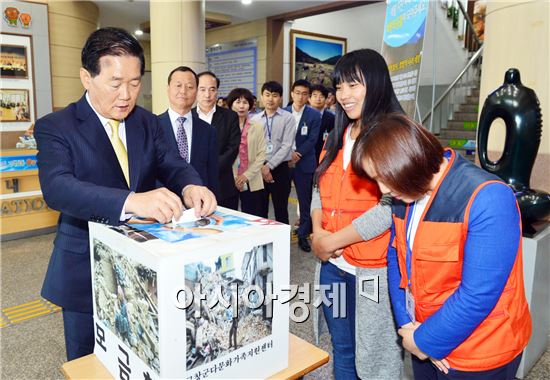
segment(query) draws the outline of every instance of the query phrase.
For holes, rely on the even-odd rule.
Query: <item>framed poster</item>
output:
[[[338,37],[295,30],[290,30],[290,71],[291,83],[299,79],[305,79],[314,84],[321,84],[327,87],[332,87],[332,82],[331,77],[335,66],[340,57],[347,52],[347,39]]]
[[[28,79],[27,47],[20,45],[16,45],[0,44],[0,78],[5,78]]]
[[[33,52],[32,37],[28,35],[9,33],[2,32],[1,36],[0,51],[0,118],[2,131],[11,131],[26,130],[35,122],[36,110],[36,98],[33,65]]]
[[[25,89],[0,89],[0,122],[26,122],[31,121],[30,112],[29,95],[29,91]]]

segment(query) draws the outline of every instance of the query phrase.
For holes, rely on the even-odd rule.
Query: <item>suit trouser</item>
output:
[[[262,214],[258,215],[264,218],[268,218],[269,202],[269,196],[271,196],[276,220],[281,223],[288,224],[289,222],[288,205],[288,198],[290,194],[290,183],[288,163],[287,161],[283,161],[282,163],[271,171],[274,182],[272,183],[268,183],[264,181],[264,193],[261,201],[260,210]]]
[[[236,194],[232,195],[232,196],[221,199],[218,200],[218,205],[224,207],[234,210],[238,211],[239,195],[237,192]]]
[[[254,191],[247,190],[240,192],[239,196],[241,203],[241,211],[248,214],[259,216],[261,216],[261,205],[263,201],[264,194],[264,190],[263,189]]]
[[[65,339],[67,358],[68,361],[93,353],[94,347],[94,333],[93,314],[73,311],[62,309]]]
[[[312,230],[312,225],[310,212],[312,193],[312,189],[313,173],[306,173],[298,168],[290,169],[290,177],[294,182],[299,203],[300,219],[300,224],[296,234],[300,237],[308,237]]]

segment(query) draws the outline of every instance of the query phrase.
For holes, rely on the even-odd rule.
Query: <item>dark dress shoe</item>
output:
[[[311,251],[311,247],[306,237],[299,237],[298,240],[298,245],[302,251],[309,252]]]

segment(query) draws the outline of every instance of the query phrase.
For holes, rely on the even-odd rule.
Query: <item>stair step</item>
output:
[[[475,158],[477,149],[475,140],[447,139],[440,139],[439,140],[444,147],[452,148],[458,152],[461,156],[466,158],[472,162],[475,162]]]
[[[462,130],[446,129],[442,129],[439,134],[439,138],[444,139],[461,139],[473,140],[475,141],[477,133],[477,131],[473,130]]]
[[[449,120],[447,124],[447,128],[443,128],[442,130],[447,130],[445,129],[454,130],[463,130],[461,131],[477,130],[477,120],[475,121],[461,121]]]
[[[477,112],[457,112],[453,113],[453,120],[456,121],[473,121],[477,122],[478,115]]]
[[[470,91],[470,96],[474,96],[478,98],[479,100],[479,97],[480,93],[479,88],[472,88]]]
[[[477,115],[479,107],[478,104],[461,104],[459,107],[459,112],[473,112]],[[477,118],[476,119],[477,121]]]
[[[474,104],[478,105],[479,103],[479,95],[475,96],[476,95],[469,95],[471,96],[466,96],[466,98],[464,104]]]

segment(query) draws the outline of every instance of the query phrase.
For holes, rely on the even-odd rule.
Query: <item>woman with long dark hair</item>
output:
[[[333,73],[333,85],[336,89],[336,110],[335,125],[327,140],[314,180],[315,184],[312,206],[313,240],[313,251],[322,262],[318,267],[318,278],[324,293],[326,288],[333,296],[346,293],[345,304],[346,317],[337,314],[343,308],[338,305],[329,306],[324,304],[322,309],[330,332],[333,347],[334,373],[336,379],[370,378],[383,379],[399,378],[402,365],[401,350],[397,342],[397,334],[392,317],[387,286],[387,252],[390,239],[391,212],[388,205],[380,204],[381,194],[373,180],[360,178],[353,172],[350,164],[353,145],[360,133],[388,113],[403,111],[394,93],[386,62],[380,54],[371,49],[362,49],[345,54],[338,62]],[[378,284],[378,302],[363,295],[376,293],[373,284]]]
[[[513,380],[531,334],[531,318],[526,300],[523,279],[520,213],[513,190],[497,177],[472,164],[451,149],[444,149],[434,135],[404,115],[394,114],[379,120],[358,137],[352,156],[352,166],[358,175],[377,182],[382,192],[393,197],[392,211],[395,248],[388,253],[388,273],[392,304],[404,348],[412,353],[414,377],[420,380],[454,379]]]

